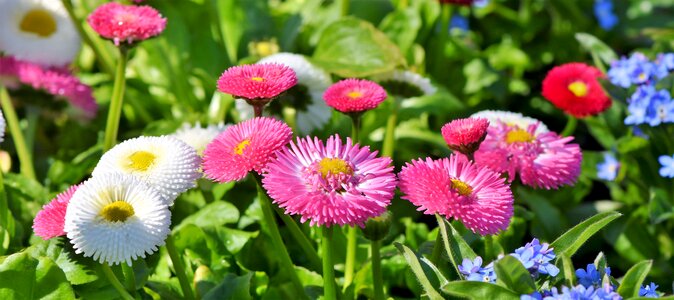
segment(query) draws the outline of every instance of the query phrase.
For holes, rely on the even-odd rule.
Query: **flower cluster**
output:
[[[613,286],[607,284],[603,287],[597,287],[593,286],[587,287],[579,285],[570,288],[564,285],[561,289],[561,292],[555,287],[548,291],[539,292],[535,292],[529,295],[522,295],[520,299],[523,300],[556,300],[579,299],[608,300],[621,300],[622,298],[615,290]]]
[[[595,16],[596,17],[600,27],[605,30],[609,30],[613,28],[617,25],[619,21],[618,17],[614,14],[614,6],[612,0],[595,0],[593,8]]]
[[[465,280],[472,281],[479,281],[483,282],[496,283],[496,276],[492,262],[484,267],[482,267],[483,259],[479,256],[472,260],[468,259],[464,259],[461,265],[458,266],[459,272],[464,276]]]
[[[602,272],[593,264],[588,264],[586,269],[576,269],[575,273],[578,283],[582,285],[586,288],[592,286],[600,286],[604,275],[610,275],[611,271],[610,267],[606,267]]]

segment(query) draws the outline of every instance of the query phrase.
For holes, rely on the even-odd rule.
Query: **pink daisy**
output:
[[[265,100],[270,101],[297,84],[297,77],[292,68],[281,64],[273,63],[265,63],[261,64],[245,65],[231,67],[222,74],[217,82],[218,90],[224,93],[230,94],[238,98],[242,98],[248,100]]]
[[[268,117],[257,117],[229,127],[206,146],[203,155],[203,169],[206,177],[221,182],[239,180],[245,177],[249,171],[254,170],[260,174],[266,164],[273,159],[275,151],[280,149],[289,142],[292,136],[292,129],[284,122]]]
[[[458,219],[469,229],[482,235],[495,234],[507,228],[513,215],[513,197],[510,187],[499,174],[485,167],[474,164],[461,155],[452,154],[449,158],[434,160],[427,157],[425,161],[420,159],[406,164],[398,175],[400,182],[400,190],[405,195],[400,198],[410,201],[426,214],[438,214]]]
[[[354,113],[369,110],[375,108],[386,99],[387,94],[383,87],[372,81],[352,78],[339,81],[328,88],[324,93],[323,97],[327,105],[343,113]]]
[[[80,185],[73,185],[65,191],[57,195],[57,197],[43,207],[37,214],[34,220],[33,227],[35,234],[45,240],[64,235],[66,234],[64,231],[65,216],[68,204],[74,193],[76,192]]]
[[[522,183],[531,187],[549,189],[572,184],[577,180],[581,170],[582,153],[578,144],[572,143],[573,137],[561,137],[553,132],[536,132],[540,123],[531,124],[525,129],[516,125],[510,125],[500,122],[496,122],[495,126],[490,126],[487,136],[475,155],[475,162],[489,167],[495,171],[508,174],[511,182],[518,173]]]
[[[467,155],[471,155],[479,148],[480,144],[485,139],[489,125],[489,121],[482,118],[467,118],[454,120],[446,124],[442,127],[441,132],[450,149],[460,152]]]
[[[167,20],[161,16],[160,12],[149,6],[123,5],[115,2],[111,2],[101,5],[92,12],[87,19],[90,26],[100,35],[105,38],[113,40],[114,44],[119,46],[121,41],[130,44],[145,40],[158,35],[165,29]]]
[[[17,68],[17,61],[14,57],[10,56],[0,56],[0,83],[9,88],[15,88],[19,86],[17,73],[18,75]]]
[[[325,144],[317,138],[306,137],[277,152],[277,159],[268,164],[264,176],[263,185],[272,199],[288,214],[300,214],[302,223],[310,220],[310,225],[358,225],[362,227],[369,218],[379,216],[385,211],[395,193],[396,181],[390,157],[376,157],[377,151],[371,152],[368,146],[362,147],[347,138],[345,145],[337,134],[328,138]]]

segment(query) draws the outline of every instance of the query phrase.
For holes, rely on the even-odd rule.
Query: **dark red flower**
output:
[[[597,80],[599,78],[603,78],[604,74],[596,68],[582,63],[568,63],[554,68],[548,73],[542,84],[542,95],[558,108],[575,117],[582,117],[599,114],[609,108],[612,104],[611,100],[604,91]]]

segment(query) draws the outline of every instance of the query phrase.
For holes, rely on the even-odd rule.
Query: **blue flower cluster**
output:
[[[640,53],[635,53],[628,58],[624,57],[611,63],[611,67],[608,71],[608,78],[614,85],[625,88],[629,88],[634,85],[637,89],[628,100],[628,110],[629,114],[624,122],[627,125],[634,125],[647,124],[651,126],[657,126],[663,123],[674,123],[674,101],[667,90],[657,90],[656,85],[658,81],[668,76],[674,71],[674,53],[664,53],[659,55],[655,61],[651,61],[644,55]]]
[[[610,30],[618,24],[618,18],[613,11],[613,2],[610,0],[596,0],[594,4],[594,13],[596,17],[601,28],[606,30]]]
[[[469,281],[480,281],[485,282],[496,283],[496,275],[493,266],[493,262],[482,268],[482,258],[478,256],[472,261],[469,259],[464,259],[461,265],[458,267],[461,274],[464,275],[465,279]]]
[[[615,157],[612,153],[605,152],[604,155],[604,161],[597,164],[597,177],[604,180],[609,181],[614,181],[616,178],[621,165],[619,161]]]
[[[594,264],[588,264],[586,269],[576,269],[575,274],[579,284],[587,288],[593,286],[597,287],[601,285],[602,278],[604,274],[610,275],[611,271],[609,267],[605,268],[604,273],[600,272]]]
[[[660,168],[659,172],[660,176],[667,178],[674,178],[674,156],[664,155],[660,156],[658,160],[662,167]]]
[[[520,299],[523,300],[594,300],[621,300],[622,298],[614,289],[611,285],[608,284],[600,288],[594,286],[586,287],[580,284],[571,288],[563,286],[560,293],[557,288],[553,287],[550,291],[538,292],[528,295],[521,295]]]
[[[657,292],[656,290],[659,286],[657,285],[652,282],[648,285],[640,287],[639,296],[639,297],[654,298],[658,298],[660,297]]]

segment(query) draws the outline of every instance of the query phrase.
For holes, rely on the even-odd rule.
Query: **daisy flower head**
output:
[[[479,148],[480,144],[485,139],[489,125],[489,120],[482,118],[467,118],[463,119],[456,119],[444,125],[441,129],[442,135],[451,150],[457,151],[469,156],[472,156],[475,151]]]
[[[171,136],[181,141],[194,148],[201,157],[207,145],[228,127],[230,126],[223,123],[215,125],[209,125],[203,128],[198,121],[194,126],[186,123],[174,133]]]
[[[81,43],[80,37],[66,10],[61,1],[41,0],[0,0],[0,52],[24,60],[46,66],[65,66],[73,60],[80,49]]]
[[[157,189],[164,198],[167,205],[171,206],[179,194],[195,186],[195,181],[203,176],[199,171],[201,160],[195,149],[183,142],[173,137],[167,136],[143,136],[127,140],[117,145],[104,154],[92,173],[92,177],[103,176],[108,173],[113,172],[132,175],[144,182]]]
[[[401,198],[410,201],[426,214],[439,214],[459,220],[469,229],[481,235],[494,234],[507,228],[513,215],[513,196],[510,187],[500,175],[486,167],[475,164],[462,155],[453,154],[448,158],[433,160],[429,158],[416,160],[406,164],[398,175],[400,181],[399,186],[403,194]]]
[[[434,94],[437,90],[431,83],[429,79],[411,71],[403,71],[398,70],[379,75],[372,78],[384,87],[389,94],[400,97],[404,99],[428,95]]]
[[[65,191],[59,194],[51,201],[47,204],[43,206],[34,219],[33,225],[32,227],[35,233],[35,235],[40,237],[44,240],[47,240],[56,237],[65,235],[64,227],[66,211],[69,203],[73,195],[79,187],[79,185],[73,185]]]
[[[323,97],[327,105],[343,113],[360,113],[375,108],[386,99],[387,94],[383,87],[372,81],[367,80],[350,78],[337,82],[328,88],[323,95]]]
[[[157,251],[159,246],[163,245],[166,238],[170,232],[171,213],[163,196],[154,188],[131,175],[118,173],[106,173],[92,178],[83,183],[72,196],[66,212],[64,229],[77,254],[83,253],[85,257],[93,257],[94,260],[111,265],[118,264],[125,262],[130,266],[135,259]]]
[[[274,153],[290,142],[292,135],[292,130],[286,123],[269,117],[258,117],[231,126],[215,138],[206,148],[203,153],[204,158],[203,169],[206,177],[221,182],[237,181],[243,179],[251,170],[261,174],[263,169],[274,157]]]
[[[527,128],[531,125],[536,124],[536,134],[539,134],[550,131],[549,130],[546,125],[539,120],[529,117],[525,116],[520,113],[512,112],[508,111],[492,110],[483,110],[475,113],[469,117],[474,118],[482,118],[487,119],[490,123],[490,127],[498,127],[498,123],[505,123],[505,124],[517,126],[521,128]]]
[[[475,154],[475,161],[479,164],[484,165],[497,172],[507,173],[511,182],[517,174],[523,184],[537,188],[551,189],[575,183],[580,173],[582,156],[579,145],[571,142],[574,137],[562,137],[553,132],[537,133],[538,123],[524,127],[497,122],[496,126],[489,128],[487,136]]]
[[[317,138],[306,137],[277,152],[277,159],[268,164],[262,182],[271,198],[289,215],[300,214],[302,223],[308,220],[312,226],[353,225],[363,226],[369,218],[376,217],[384,213],[394,195],[396,180],[390,157],[376,157],[377,152],[353,143],[348,137],[344,144],[338,135],[332,135],[325,143]]]
[[[244,65],[231,67],[223,72],[217,83],[217,87],[219,91],[233,96],[237,98],[242,98],[254,106],[258,104],[266,104],[297,84],[298,79],[293,69],[285,65],[274,63],[264,63],[260,64]]]
[[[549,71],[542,83],[542,93],[545,98],[558,108],[571,115],[578,118],[598,114],[604,111],[610,107],[612,103],[611,99],[607,96],[597,79],[605,77],[599,69],[582,63],[569,63],[556,67]]]
[[[167,20],[156,10],[149,6],[122,5],[116,2],[109,2],[98,7],[88,16],[87,21],[92,28],[102,37],[113,41],[117,47],[124,44],[131,45],[158,35],[165,29]]]

